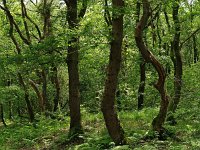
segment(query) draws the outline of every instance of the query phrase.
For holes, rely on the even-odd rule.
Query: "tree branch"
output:
[[[9,20],[10,24],[14,25],[15,28],[20,37],[23,41],[25,44],[30,45],[30,44],[29,40],[25,38],[18,26],[15,21],[10,11],[7,6],[6,0],[3,0],[4,9],[3,9],[5,12]]]
[[[31,40],[29,30],[25,17],[26,9],[24,2],[23,1],[25,0],[21,0],[21,9],[22,17],[25,29],[27,38],[30,43]]]
[[[88,0],[82,0],[82,6],[80,11],[78,15],[78,16],[80,22],[80,18],[81,20],[84,16],[86,12]]]
[[[104,17],[106,22],[108,26],[112,25],[112,21],[111,16],[108,9],[108,2],[109,1],[105,0],[105,11],[104,9],[105,13],[104,11]]]
[[[192,36],[196,34],[200,31],[200,27],[198,28],[189,36],[182,42],[181,41],[180,47],[182,47]]]

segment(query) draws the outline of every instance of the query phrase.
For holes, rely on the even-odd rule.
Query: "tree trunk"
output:
[[[161,96],[160,109],[158,114],[156,118],[153,119],[152,126],[154,131],[158,131],[157,132],[162,134],[163,130],[162,124],[163,125],[167,114],[167,110],[169,101],[169,97],[167,95],[165,88],[165,80],[166,76],[165,71],[163,67],[160,63],[155,57],[148,49],[143,40],[143,31],[145,27],[147,24],[150,15],[150,2],[149,4],[148,0],[143,0],[143,15],[138,24],[137,25],[135,32],[135,37],[136,43],[145,61],[150,63],[153,65],[157,72],[159,77],[157,83],[154,84],[154,86],[159,92]]]
[[[11,101],[7,102],[9,103],[9,119],[12,119],[12,102]]]
[[[197,46],[196,37],[197,36],[193,35],[193,43],[194,57],[194,63],[197,63],[199,59],[198,51]]]
[[[1,122],[5,125],[3,126],[7,126],[4,119],[4,115],[3,104],[0,104],[0,116]]]
[[[105,86],[102,103],[101,106],[101,110],[102,110],[108,132],[111,137],[117,146],[118,145],[122,145],[126,143],[126,141],[124,137],[124,132],[121,126],[120,127],[120,122],[117,116],[115,105],[115,95],[117,87],[118,77],[118,76],[120,69],[121,57],[122,49],[123,29],[123,13],[117,13],[113,10],[112,29],[112,40],[110,44],[111,44],[110,55],[108,69],[107,77],[106,81]],[[124,5],[124,4],[123,0],[112,0],[113,8],[123,9]]]
[[[44,107],[44,110],[50,110],[50,105],[48,101],[47,94],[47,83],[46,70],[44,69],[43,68],[41,73],[42,81],[42,95]]]
[[[54,112],[57,110],[59,101],[60,99],[60,85],[58,77],[58,72],[57,67],[53,67],[53,73],[54,71],[53,79],[54,85],[55,83],[56,94],[54,98]]]
[[[193,45],[193,54],[194,58],[193,56],[193,62],[196,63],[197,63],[198,59],[198,52],[197,45],[196,36],[195,33],[192,37]],[[191,28],[193,28],[194,13],[193,12],[193,5],[190,5],[190,9],[191,19]]]
[[[9,119],[12,119],[12,101],[10,101],[8,102],[9,110]],[[7,82],[7,83],[8,88],[11,84],[11,79],[8,79]]]
[[[68,48],[67,63],[68,67],[69,83],[69,99],[70,119],[70,127],[69,136],[76,135],[77,135],[80,133],[82,133],[81,116],[80,111],[80,104],[79,85],[79,78],[78,63],[79,37],[76,35],[74,35],[69,39],[68,44]],[[68,0],[70,1],[66,1],[67,7],[67,17],[69,28],[72,31],[77,29],[78,24],[77,5],[77,0]]]
[[[143,60],[140,64],[140,82],[138,92],[138,110],[141,110],[143,108],[144,102],[144,98],[145,84],[146,77],[145,68],[145,63]]]
[[[42,94],[40,92],[38,87],[34,81],[30,80],[29,81],[29,82],[32,87],[37,95],[39,102],[40,111],[43,112],[44,112],[45,108],[44,107],[44,103]]]
[[[29,93],[27,88],[25,84],[21,74],[19,72],[18,74],[19,82],[21,85],[25,93],[25,100],[27,107],[28,112],[30,120],[30,122],[33,122],[35,118],[34,115],[33,109],[31,103],[29,99]]]
[[[179,0],[175,0],[173,8],[173,18],[175,29],[175,33],[172,45],[172,50],[174,54],[174,61],[173,59],[174,67],[174,91],[175,93],[173,99],[171,101],[168,110],[170,114],[170,112],[174,113],[176,110],[180,100],[181,95],[182,81],[182,73],[183,75],[182,66],[182,59],[180,51],[181,50],[180,43],[180,24],[178,15],[179,7]],[[174,118],[173,116],[169,116],[168,120],[170,120]]]
[[[140,82],[138,90],[138,110],[141,110],[143,108],[144,100],[145,83],[146,78],[145,69],[145,62],[141,56],[140,69]],[[136,20],[136,24],[138,23],[140,19],[140,15],[141,3],[139,0],[137,0],[136,9],[136,17],[137,15]]]

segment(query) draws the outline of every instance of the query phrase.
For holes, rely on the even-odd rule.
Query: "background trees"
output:
[[[9,128],[10,124],[21,123],[28,118],[36,128],[43,129],[39,124],[48,118],[55,119],[57,125],[62,121],[63,126],[69,126],[69,137],[63,137],[69,141],[74,137],[79,137],[75,141],[79,139],[78,143],[87,138],[83,137],[92,132],[101,137],[100,133],[109,134],[116,145],[130,144],[130,137],[134,137],[133,132],[140,132],[140,136],[151,129],[151,121],[154,131],[158,131],[161,135],[164,129],[173,128],[164,123],[167,112],[168,100],[170,104],[168,111],[168,119],[175,123],[184,122],[184,112],[191,113],[192,118],[185,118],[198,121],[197,112],[192,112],[191,107],[197,110],[199,95],[198,75],[199,71],[199,34],[200,30],[199,13],[200,4],[198,0],[188,1],[175,0],[171,1],[135,1],[107,0],[103,1],[95,0],[91,1],[73,0],[58,1],[54,0],[27,1],[3,0],[0,6],[0,27],[0,79],[0,112],[1,122]],[[136,125],[139,120],[143,123],[140,128]],[[131,118],[127,118],[129,114],[134,114]],[[153,120],[157,112],[158,116]],[[134,111],[139,108],[140,112]],[[103,116],[105,120],[105,127],[103,120]],[[192,101],[187,106],[188,101]],[[81,135],[84,131],[86,135]]]

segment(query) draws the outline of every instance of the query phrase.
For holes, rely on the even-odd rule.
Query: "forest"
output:
[[[200,0],[194,0],[71,0],[0,0],[0,7],[0,131],[0,150],[133,150],[200,150],[200,60]]]

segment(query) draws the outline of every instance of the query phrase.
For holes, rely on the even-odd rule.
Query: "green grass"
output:
[[[177,111],[177,118],[178,124],[175,126],[170,126],[166,124],[166,128],[171,131],[175,133],[177,139],[169,138],[164,141],[160,141],[156,139],[144,141],[142,138],[149,130],[151,127],[151,122],[153,118],[157,113],[158,109],[147,108],[139,112],[138,111],[126,112],[120,112],[119,115],[120,120],[125,132],[126,137],[129,145],[115,147],[114,144],[108,135],[103,119],[102,114],[95,114],[85,113],[82,118],[83,122],[84,130],[85,134],[80,137],[84,139],[84,143],[67,143],[67,136],[69,125],[69,118],[67,117],[61,121],[49,119],[50,118],[40,117],[40,121],[36,123],[36,127],[26,122],[22,123],[14,122],[6,127],[1,126],[0,131],[0,150],[29,150],[52,149],[87,150],[120,149],[153,150],[160,149],[181,150],[200,149],[200,112],[198,112],[198,107],[191,110],[182,108]],[[184,106],[184,103],[180,104]]]

